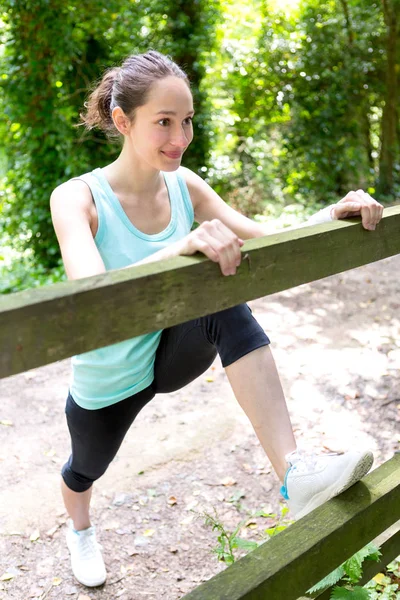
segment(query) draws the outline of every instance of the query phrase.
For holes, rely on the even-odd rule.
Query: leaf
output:
[[[356,553],[356,554],[347,560],[343,565],[345,571],[350,581],[354,583],[358,582],[362,575],[362,562],[363,560],[359,554],[360,553]]]
[[[283,506],[282,508],[281,506],[281,516],[283,517],[289,512],[289,508],[287,506]]]
[[[276,513],[270,513],[263,511],[265,510],[261,510],[254,513],[254,517],[272,518],[276,518],[277,517]]]
[[[152,537],[155,532],[155,530],[153,529],[148,529],[143,532],[143,536],[148,537]]]
[[[364,548],[368,551],[368,555],[364,556],[366,560],[372,560],[378,562],[382,554],[379,549],[375,544],[371,543]]]
[[[210,383],[213,382],[214,382],[214,378],[212,377],[207,377],[205,380]]]
[[[276,535],[287,528],[287,525],[279,525],[271,528],[267,528],[265,531],[265,533],[271,537]]]
[[[307,591],[307,593],[314,593],[325,589],[332,586],[338,582],[345,574],[343,566],[341,565],[336,569],[329,574],[323,579]]]
[[[56,525],[47,531],[46,534],[47,536],[52,537],[57,530],[59,529],[60,525]]]
[[[381,554],[377,546],[371,543],[367,545],[360,550],[349,559],[343,563],[344,569],[349,578],[352,583],[356,583],[361,577],[362,573],[362,564],[365,558],[366,559],[378,561]]]
[[[30,537],[30,541],[33,542],[37,541],[40,537],[40,533],[39,530],[34,530],[31,535]]]
[[[221,480],[221,485],[228,486],[232,486],[237,484],[236,480],[229,476],[228,476]]]
[[[383,573],[379,573],[373,577],[373,579],[377,584],[382,585],[384,584],[387,579],[387,578]]]
[[[168,504],[171,505],[171,506],[176,504],[177,502],[177,500],[175,496],[170,496],[167,501]]]
[[[6,572],[0,577],[0,581],[8,581],[13,579],[14,577],[14,575],[10,573]]]
[[[54,577],[52,583],[53,586],[58,586],[62,583],[62,579],[58,577]]]
[[[0,424],[6,426],[13,426],[13,422],[11,420],[5,419],[4,420],[0,420]]]
[[[239,537],[235,537],[232,541],[232,547],[248,551],[251,551],[258,547],[258,543],[256,541],[248,540]]]
[[[369,591],[361,587],[357,586],[350,590],[342,587],[336,586],[333,591],[331,596],[331,600],[370,600],[370,596]]]

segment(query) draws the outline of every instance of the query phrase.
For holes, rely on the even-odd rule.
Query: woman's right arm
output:
[[[104,273],[106,270],[102,259],[95,244],[91,226],[91,222],[93,211],[93,202],[90,190],[84,182],[79,180],[71,180],[60,185],[52,192],[50,204],[53,223],[58,240],[66,272],[69,279],[78,279]]]
[[[79,180],[71,180],[56,188],[52,193],[50,203],[53,223],[59,243],[66,272],[69,279],[78,279],[103,273],[107,271],[94,241],[93,220],[94,207],[90,190],[84,182]],[[213,261],[219,263],[223,275],[234,275],[241,261],[240,249],[244,242],[218,220],[214,219],[203,223],[195,230],[182,239],[134,264],[144,264],[180,255],[191,255],[199,251]]]

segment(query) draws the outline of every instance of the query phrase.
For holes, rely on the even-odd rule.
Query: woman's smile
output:
[[[177,159],[182,157],[183,153],[182,151],[162,151],[163,154],[172,159]]]

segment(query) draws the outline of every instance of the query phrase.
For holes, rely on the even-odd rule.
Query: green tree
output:
[[[400,20],[399,16],[400,0],[382,0],[383,10],[386,28],[386,58],[387,56],[384,102],[382,117],[381,140],[381,149],[379,165],[379,191],[385,195],[392,195],[394,191],[395,177],[394,171],[396,167],[399,175],[400,167],[399,146],[400,142],[399,133],[399,117],[397,106],[400,91],[399,82],[400,60],[399,62],[400,45],[398,40],[400,32]]]
[[[119,63],[128,54],[142,52],[152,47],[168,53],[188,70],[193,82],[198,111],[196,144],[187,161],[196,171],[207,162],[208,132],[205,96],[201,83],[205,66],[200,54],[211,48],[213,41],[213,27],[218,15],[218,5],[207,0],[197,0],[194,4],[167,2],[131,2],[127,0],[103,0],[80,3],[72,1],[62,5],[54,0],[4,0],[4,42],[2,93],[5,103],[5,120],[8,167],[7,182],[15,192],[8,204],[8,231],[16,243],[33,250],[36,262],[49,269],[59,264],[59,251],[50,219],[49,200],[52,189],[61,182],[114,158],[120,148],[110,145],[101,132],[76,129],[89,85],[100,77],[105,68]]]
[[[61,4],[53,0],[26,0],[18,3],[6,0],[3,4],[5,11],[3,18],[6,24],[3,37],[5,48],[3,59],[3,71],[7,76],[1,81],[5,100],[6,135],[8,166],[8,183],[14,191],[14,198],[8,213],[8,232],[17,240],[32,249],[38,262],[48,269],[59,263],[59,253],[50,219],[49,200],[51,190],[62,181],[79,172],[92,161],[94,152],[99,160],[109,151],[106,146],[90,143],[84,147],[78,143],[81,134],[74,126],[78,119],[87,84],[110,59],[110,47],[103,35],[109,20],[107,9],[111,3],[102,1],[77,4]]]

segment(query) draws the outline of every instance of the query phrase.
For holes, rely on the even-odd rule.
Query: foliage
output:
[[[218,544],[212,551],[217,555],[219,561],[223,561],[228,565],[234,564],[235,560],[234,550],[239,549],[250,551],[259,545],[257,542],[248,540],[238,537],[238,533],[247,520],[241,521],[233,531],[229,532],[221,521],[216,510],[214,508],[214,515],[205,512],[203,515],[206,525],[211,527],[212,531],[216,531]]]
[[[240,521],[232,532],[229,531],[221,520],[215,508],[214,509],[214,515],[205,512],[200,515],[204,518],[205,525],[211,527],[212,531],[216,531],[218,544],[212,551],[217,555],[219,561],[223,561],[228,565],[232,564],[236,561],[235,550],[240,550],[248,552],[253,550],[266,540],[276,535],[288,527],[292,522],[285,518],[288,511],[287,507],[282,506],[279,518],[275,513],[270,513],[263,510],[253,513],[248,514],[246,518]],[[256,517],[260,517],[275,520],[274,525],[264,530],[264,534],[260,540],[251,540],[238,536],[239,531],[248,524],[251,524]]]
[[[315,207],[335,201],[350,189],[364,188],[380,200],[393,201],[400,193],[400,124],[397,106],[400,94],[400,0],[256,0],[192,0],[106,0],[60,3],[53,0],[4,0],[0,14],[0,179],[5,179],[0,203],[0,214],[14,250],[31,251],[30,263],[47,271],[60,266],[59,250],[51,224],[48,203],[52,189],[69,178],[115,159],[119,146],[111,146],[100,132],[85,132],[76,126],[90,84],[99,78],[105,68],[119,63],[126,55],[155,48],[174,57],[191,75],[195,100],[195,139],[183,163],[203,176],[234,208],[251,216],[270,216],[293,206]],[[20,285],[29,285],[29,279],[23,278]]]
[[[367,188],[373,193],[377,179],[380,144],[379,122],[384,104],[385,78],[385,52],[386,32],[381,5],[360,0],[333,2],[329,0],[302,0],[297,11],[289,15],[282,10],[271,10],[271,3],[262,3],[253,0],[249,9],[260,16],[261,27],[254,22],[250,34],[248,20],[237,22],[234,41],[229,37],[223,46],[225,56],[219,70],[223,85],[221,113],[226,115],[222,135],[224,139],[229,135],[229,144],[215,160],[222,162],[233,187],[282,202],[322,202],[326,204],[344,194],[350,189]],[[234,44],[241,34],[250,44]],[[221,176],[216,173],[218,184]]]
[[[356,586],[351,589],[342,588],[337,586],[333,591],[331,596],[331,600],[369,600],[370,597],[368,591],[361,587]]]
[[[8,164],[7,183],[13,192],[13,202],[6,200],[4,209],[7,229],[17,247],[32,248],[34,259],[46,269],[59,265],[59,252],[52,227],[48,204],[51,191],[55,186],[88,166],[94,153],[100,162],[113,154],[107,147],[90,140],[83,146],[78,143],[80,133],[72,126],[77,122],[87,83],[96,76],[101,65],[109,56],[108,44],[101,35],[108,17],[106,9],[111,3],[102,1],[76,4],[61,4],[52,0],[34,0],[18,3],[11,0],[3,2],[3,20],[5,24],[3,39],[5,47],[3,62],[4,74],[2,84],[5,101],[6,137]]]
[[[204,519],[205,525],[211,527],[213,532],[217,533],[217,545],[212,549],[219,561],[225,562],[229,566],[237,560],[237,551],[242,551],[242,555],[252,551],[265,541],[278,534],[293,523],[286,518],[288,510],[286,506],[281,506],[279,518],[276,514],[262,510],[252,513],[248,513],[246,518],[242,519],[231,532],[222,521],[214,506],[214,514],[205,511],[199,515]],[[316,595],[332,587],[331,600],[397,600],[396,593],[399,587],[397,583],[392,583],[391,577],[377,576],[363,588],[358,585],[363,573],[363,565],[365,560],[379,561],[381,553],[378,547],[372,543],[370,543],[352,556],[309,590],[307,594]],[[240,537],[239,532],[255,523],[257,517],[275,520],[273,526],[266,528],[257,540]],[[386,566],[386,571],[400,577],[399,559]],[[240,512],[243,508],[240,501],[244,494],[239,492],[229,500]]]
[[[118,149],[110,146],[100,132],[85,133],[76,128],[88,88],[102,73],[105,68],[121,61],[126,54],[142,52],[152,45],[179,58],[191,73],[198,102],[198,142],[189,162],[192,167],[204,164],[207,158],[206,117],[202,116],[202,94],[200,87],[205,61],[197,57],[211,47],[212,24],[217,14],[217,3],[199,0],[191,4],[175,2],[121,2],[116,0],[60,3],[53,0],[31,0],[17,3],[12,0],[4,0],[2,38],[3,45],[1,91],[4,114],[0,127],[7,156],[7,188],[12,190],[12,197],[3,199],[3,212],[8,233],[12,236],[15,248],[33,250],[32,260],[47,270],[59,265],[59,251],[52,226],[48,204],[52,189],[63,181],[114,159]],[[189,32],[191,42],[187,45],[184,40]],[[126,22],[137,24],[132,28],[126,28]],[[180,52],[185,46],[187,54]]]
[[[310,589],[307,593],[313,593],[322,591],[334,585],[340,581],[343,581],[346,587],[337,586],[333,589],[331,599],[344,600],[348,598],[355,600],[368,600],[370,597],[368,591],[354,585],[361,579],[362,573],[362,565],[364,560],[371,560],[378,561],[381,554],[379,550],[374,544],[370,543],[359,551]]]

